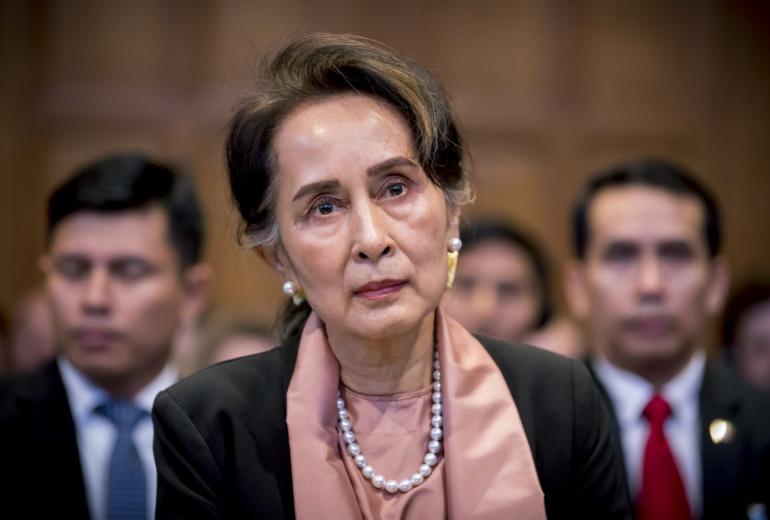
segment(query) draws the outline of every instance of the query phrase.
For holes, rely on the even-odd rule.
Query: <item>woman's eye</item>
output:
[[[313,208],[313,212],[320,215],[328,215],[334,212],[336,207],[334,202],[330,200],[320,200],[314,204]]]
[[[406,190],[406,185],[402,182],[396,182],[388,185],[386,189],[388,196],[392,197],[396,197],[402,195]]]

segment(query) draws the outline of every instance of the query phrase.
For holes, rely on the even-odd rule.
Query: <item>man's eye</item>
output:
[[[145,262],[134,260],[130,260],[128,261],[120,261],[116,262],[110,266],[110,271],[112,275],[119,279],[127,280],[131,281],[140,279],[150,274],[153,270],[152,266]]]
[[[627,262],[633,259],[636,254],[636,250],[633,246],[619,245],[615,245],[608,248],[603,255],[604,259],[611,262]]]
[[[498,295],[501,299],[512,299],[520,296],[524,292],[524,288],[521,284],[509,282],[502,282],[497,285],[497,289]]]
[[[668,244],[662,247],[660,251],[660,254],[664,259],[675,262],[684,262],[693,258],[694,254],[693,249],[687,244],[678,243],[674,244]]]
[[[90,270],[91,266],[87,260],[75,258],[65,258],[56,261],[54,269],[57,273],[68,280],[77,280],[86,276]]]

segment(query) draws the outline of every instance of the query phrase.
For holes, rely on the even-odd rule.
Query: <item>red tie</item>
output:
[[[663,398],[656,394],[651,399],[644,409],[643,414],[650,426],[649,436],[644,450],[642,485],[636,504],[637,517],[641,520],[683,520],[692,518],[683,482],[663,430],[664,421],[672,414],[671,407]]]

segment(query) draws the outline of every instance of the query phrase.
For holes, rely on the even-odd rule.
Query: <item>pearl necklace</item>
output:
[[[344,400],[338,390],[337,396],[338,424],[349,453],[362,474],[371,484],[376,489],[383,489],[392,494],[398,492],[406,493],[414,487],[419,486],[431,473],[433,468],[438,462],[438,453],[442,450],[443,424],[441,397],[441,376],[438,352],[434,350],[434,356],[432,378],[432,397],[430,441],[423,462],[412,476],[398,481],[391,479],[387,479],[381,474],[376,472],[363,455],[361,448],[356,441],[356,436],[352,428],[352,423]]]

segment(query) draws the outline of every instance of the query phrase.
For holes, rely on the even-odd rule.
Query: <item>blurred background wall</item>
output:
[[[46,193],[76,166],[110,151],[134,149],[181,165],[194,175],[207,210],[209,238],[205,255],[215,269],[214,304],[222,309],[270,320],[281,298],[278,279],[252,254],[234,246],[235,220],[225,191],[222,149],[229,109],[248,86],[256,59],[292,36],[312,31],[352,32],[378,39],[436,70],[451,94],[471,148],[478,199],[473,210],[508,215],[536,233],[558,265],[568,256],[568,209],[578,187],[589,174],[618,160],[651,155],[679,160],[692,167],[717,194],[726,213],[726,250],[736,281],[770,273],[770,3],[758,0],[534,1],[520,0],[343,0],[223,1],[189,0],[0,0],[0,306],[8,312],[25,290],[38,282],[37,257],[42,252]]]

